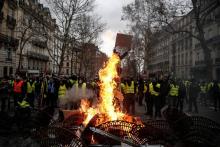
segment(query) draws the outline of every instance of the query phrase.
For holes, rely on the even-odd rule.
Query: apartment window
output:
[[[187,66],[188,62],[188,53],[186,53],[185,56],[185,63]]]
[[[9,70],[9,75],[12,75],[13,73],[13,68],[11,66]]]
[[[66,73],[68,76],[69,72],[69,69],[66,69]]]
[[[7,59],[5,60],[11,61],[12,59],[12,52],[11,48],[7,48]]]
[[[178,65],[180,65],[180,55],[178,55]]]
[[[8,69],[6,65],[3,69],[3,73],[4,77],[7,76]]]
[[[67,61],[66,66],[69,67],[69,62],[68,63]]]
[[[184,54],[182,54],[181,61],[182,66],[184,63]]]

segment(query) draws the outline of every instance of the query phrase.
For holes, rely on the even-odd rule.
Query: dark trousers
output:
[[[14,93],[14,105],[15,107],[18,106],[18,102],[21,102],[23,98],[22,97],[22,93]]]
[[[184,99],[180,97],[178,99],[177,105],[177,109],[181,111],[183,111],[183,107]]]
[[[169,106],[172,107],[177,108],[178,98],[177,96],[169,96]]]
[[[6,107],[6,100],[9,99],[5,96],[2,96],[0,97],[1,101],[1,111],[4,112]]]
[[[218,107],[220,112],[220,99],[218,95],[217,95],[215,96],[214,97],[214,103],[215,111],[217,111]]]
[[[197,112],[198,114],[197,100],[197,98],[189,97],[189,107],[188,111],[191,112],[192,112],[192,107],[194,106],[196,114]]]
[[[128,113],[135,114],[135,95],[131,93],[125,95],[124,104],[125,111]]]
[[[200,93],[200,99],[202,104],[206,106],[207,106],[207,94],[205,93]]]
[[[56,105],[57,98],[56,97],[54,93],[48,93],[47,96],[47,101],[46,102],[47,106],[55,107]]]
[[[153,96],[155,108],[155,117],[159,116],[160,118],[161,114],[160,112],[161,108],[161,97],[159,96]]]
[[[150,94],[148,97],[147,95],[145,99],[147,106],[147,115],[148,115],[152,116],[153,114],[153,98]]]
[[[140,106],[144,105],[142,103],[144,98],[144,94],[140,92],[139,94],[138,92],[138,102]]]
[[[34,93],[28,93],[27,96],[27,101],[33,109],[34,107]]]

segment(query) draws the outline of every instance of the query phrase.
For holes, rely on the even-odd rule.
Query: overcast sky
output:
[[[103,22],[107,23],[107,25],[106,29],[101,35],[102,45],[101,43],[100,50],[102,51],[109,55],[111,54],[115,44],[115,40],[117,32],[122,32],[125,30],[127,30],[126,23],[122,21],[121,22],[122,11],[122,7],[127,4],[134,0],[96,0],[96,7],[95,12],[101,16]]]
[[[110,55],[111,54],[115,44],[115,40],[117,32],[123,32],[127,30],[126,23],[123,21],[121,21],[122,11],[122,7],[129,3],[133,1],[134,0],[95,0],[95,5],[96,5],[95,9],[95,13],[102,17],[102,21],[107,24],[106,29],[101,35],[100,37],[101,37],[102,44],[99,46],[100,50],[104,52],[108,55]],[[45,0],[40,0],[45,6],[46,4]]]

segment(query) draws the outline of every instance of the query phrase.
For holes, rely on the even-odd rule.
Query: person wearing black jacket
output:
[[[160,91],[160,95],[161,101],[160,99],[160,104],[161,110],[166,104],[166,102],[167,96],[169,92],[169,82],[168,84],[169,77],[164,77],[166,76],[162,77],[162,78],[159,82],[161,86]]]
[[[188,112],[192,112],[192,107],[193,105],[195,109],[195,113],[198,113],[198,109],[197,102],[198,94],[200,90],[199,86],[198,85],[195,80],[192,80],[192,82],[189,87],[189,105]]]
[[[2,81],[0,85],[0,93],[1,107],[1,111],[4,112],[6,108],[6,101],[9,97],[8,96],[9,88],[9,84],[7,78],[3,78],[5,79],[2,79]]]
[[[215,112],[216,110],[217,112],[218,107],[220,112],[220,92],[219,87],[217,81],[214,81],[213,87],[211,89],[212,97],[214,101]]]
[[[142,104],[144,97],[144,82],[142,78],[140,78],[138,82],[138,100],[139,106],[140,106],[144,105]]]
[[[177,107],[180,111],[184,111],[183,110],[184,99],[186,98],[186,88],[183,82],[184,81],[179,80],[178,82],[179,88],[179,95],[177,103]]]

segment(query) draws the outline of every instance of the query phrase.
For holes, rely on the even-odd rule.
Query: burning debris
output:
[[[117,80],[120,78],[117,72],[117,66],[120,61],[120,59],[117,54],[113,54],[109,61],[105,64],[104,68],[99,71],[100,82],[98,83],[100,88],[99,98],[95,102],[85,98],[80,100],[80,108],[77,110],[62,110],[63,118],[61,121],[50,123],[47,128],[34,129],[33,133],[36,140],[41,140],[40,144],[43,146],[87,146],[100,144],[105,145],[115,145],[126,144],[132,146],[138,146],[148,144],[161,144],[167,147],[173,147],[179,143],[184,145],[182,146],[195,146],[203,144],[207,147],[215,147],[216,144],[220,135],[220,125],[205,118],[191,117],[175,109],[166,108],[163,113],[165,120],[157,121],[142,122],[140,118],[129,115],[123,112],[120,106],[120,104],[123,100],[117,92]],[[115,98],[119,95],[119,99]]]
[[[117,54],[113,54],[104,67],[104,68],[99,71],[99,75],[100,81],[99,85],[100,89],[100,97],[96,104],[91,106],[90,102],[88,100],[82,99],[81,102],[81,106],[80,110],[86,114],[86,120],[82,123],[86,126],[89,122],[95,115],[100,114],[101,117],[95,122],[95,126],[109,121],[122,120],[132,121],[131,117],[122,112],[122,110],[119,105],[116,104],[115,100],[115,95],[117,87],[117,83],[116,79],[120,78],[117,72],[117,67],[120,61],[120,59],[118,55]],[[122,100],[121,98],[119,102]]]

